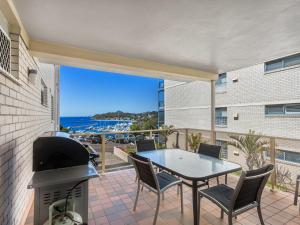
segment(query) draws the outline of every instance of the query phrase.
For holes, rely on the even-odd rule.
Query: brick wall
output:
[[[216,93],[216,107],[227,107],[227,127],[217,127],[216,130],[229,132],[246,133],[251,129],[256,131],[265,135],[299,139],[295,140],[276,139],[276,148],[294,152],[300,152],[300,115],[286,116],[265,116],[265,105],[272,104],[300,103],[300,67],[289,68],[279,71],[265,74],[264,69],[264,63],[252,66],[227,73],[227,82],[225,92],[221,93]],[[180,128],[193,128],[210,130],[210,84],[207,82],[196,81],[187,83],[175,81],[165,81],[165,123]],[[245,158],[241,152],[237,157],[233,152],[237,151],[234,147],[228,146],[228,160],[240,163],[246,169]],[[289,169],[293,181],[299,172],[299,164],[280,160],[276,163]],[[217,139],[222,140],[229,140],[228,134],[217,132]],[[239,116],[238,121],[233,119],[237,113]],[[234,78],[239,81],[233,82]]]
[[[217,130],[244,133],[251,129],[266,135],[293,138],[300,138],[300,116],[265,116],[265,105],[270,104],[300,103],[300,67],[293,68],[266,74],[264,72],[264,63],[252,66],[227,73],[227,83],[226,92],[218,94],[216,94],[216,107],[227,107],[227,114],[228,120],[227,127],[223,128],[217,128]],[[182,126],[203,129],[209,129],[210,119],[210,83],[198,81],[187,83],[171,81],[165,81],[165,120],[167,124],[172,124],[178,127]],[[239,115],[238,120],[234,120],[235,113]],[[239,82],[232,82],[236,77]]]
[[[7,225],[19,224],[26,209],[30,201],[32,194],[32,190],[27,190],[27,185],[32,175],[32,144],[36,137],[42,133],[54,129],[55,123],[51,119],[51,102],[50,98],[54,93],[55,88],[54,83],[54,73],[49,73],[49,70],[43,70],[43,65],[38,63],[30,56],[24,43],[18,34],[11,34],[12,46],[12,75],[17,78],[16,82],[0,73],[0,224]],[[41,78],[46,83],[48,94],[48,106],[41,105]],[[35,84],[28,82],[28,68],[32,69],[34,68],[38,70],[38,74]],[[49,65],[45,67],[49,68]]]

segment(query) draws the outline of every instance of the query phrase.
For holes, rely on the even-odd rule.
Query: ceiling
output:
[[[226,72],[252,65],[283,56],[300,52],[300,0],[184,0],[84,0],[14,0],[16,8],[31,39],[57,43],[95,51],[103,52],[179,66],[216,73]]]

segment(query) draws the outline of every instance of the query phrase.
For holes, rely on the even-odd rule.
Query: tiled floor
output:
[[[130,169],[105,174],[105,175],[90,181],[89,196],[89,225],[148,225],[152,224],[156,201],[156,195],[150,192],[145,189],[140,196],[136,213],[132,211],[136,191],[135,174],[134,170]],[[293,198],[292,194],[277,191],[273,192],[266,188],[263,194],[262,205],[262,210],[265,224],[274,225],[280,225],[284,224],[293,225],[300,225],[300,218],[297,207],[293,205]],[[172,188],[166,192],[164,201],[162,201],[157,224],[164,225],[192,224],[191,189],[185,186],[184,189],[184,214],[180,214],[180,199],[177,195],[176,188]],[[220,220],[220,210],[214,205],[205,199],[202,201],[201,222],[202,225],[212,224],[216,225],[223,224],[227,224],[227,216]],[[239,216],[234,222],[234,224],[244,225],[259,224],[259,222],[256,210],[252,210]],[[33,224],[33,210],[32,208],[30,214],[25,225]],[[229,175],[229,184],[234,187],[237,178]]]

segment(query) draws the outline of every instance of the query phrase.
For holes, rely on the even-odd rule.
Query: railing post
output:
[[[270,139],[270,162],[274,165],[274,169],[271,175],[271,184],[272,190],[274,190],[276,183],[276,170],[275,166],[276,160],[276,151],[275,144],[276,146],[275,139],[276,138],[272,137]]]
[[[151,137],[149,137],[151,140],[153,135],[152,130],[150,130],[149,135]]]
[[[101,173],[104,174],[105,172],[105,152],[106,148],[105,139],[105,134],[101,134],[101,161],[102,161],[101,165],[102,169]]]
[[[188,134],[189,130],[187,129],[185,129],[185,150],[188,151],[188,138],[189,132]]]

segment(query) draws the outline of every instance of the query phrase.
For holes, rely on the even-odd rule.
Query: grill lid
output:
[[[39,171],[55,169],[83,165],[87,165],[89,161],[89,153],[85,147],[81,143],[74,139],[69,134],[62,132],[46,132],[35,140],[33,144],[33,171]]]

